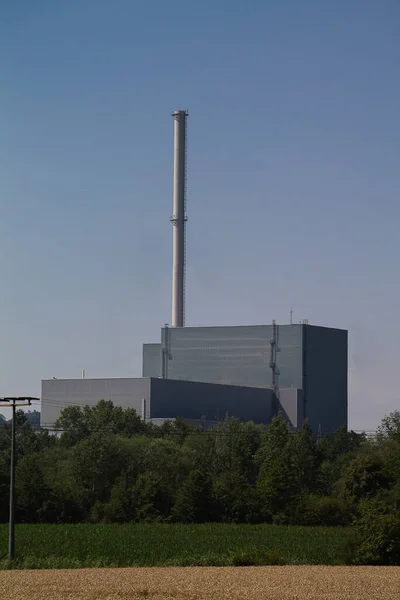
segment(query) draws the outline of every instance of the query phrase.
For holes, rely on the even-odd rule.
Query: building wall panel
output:
[[[257,423],[268,424],[276,410],[276,401],[272,390],[239,386],[218,385],[206,383],[191,382],[180,380],[151,379],[151,418],[172,418],[179,417],[187,419],[217,421],[224,419],[227,413],[244,421],[252,420]]]
[[[311,428],[316,433],[320,425],[322,434],[335,432],[343,424],[347,429],[348,395],[348,332],[343,330],[305,325],[304,364],[304,393],[305,403],[304,410]]]
[[[101,399],[110,400],[117,406],[124,408],[133,408],[142,416],[142,400],[146,399],[147,403],[146,412],[150,415],[150,380],[142,378],[110,378],[106,379],[65,379],[43,380],[41,394],[41,427],[52,426],[60,415],[62,410],[67,407],[76,405],[83,406],[95,406]]]
[[[143,344],[142,365],[142,377],[162,377],[161,348],[161,343],[152,343],[150,344]]]
[[[169,357],[167,371],[167,379],[173,379],[267,388],[272,386],[272,373],[270,367],[270,342],[273,328],[270,324],[259,326],[209,327],[171,329],[162,329],[162,347],[168,349]],[[279,383],[281,387],[302,387],[302,328],[299,324],[291,326],[279,326],[279,343],[280,351],[277,355],[277,365],[280,372]]]

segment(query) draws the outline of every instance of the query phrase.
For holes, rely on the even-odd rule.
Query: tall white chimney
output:
[[[185,309],[184,305],[185,295],[185,227],[187,218],[186,213],[186,121],[188,114],[188,110],[176,110],[171,113],[174,119],[174,165],[173,188],[173,214],[170,220],[173,225],[173,261],[172,284],[172,327],[184,327]]]

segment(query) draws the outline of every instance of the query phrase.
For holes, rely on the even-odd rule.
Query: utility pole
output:
[[[9,407],[11,402],[12,410],[12,428],[11,451],[10,478],[10,491],[9,514],[9,541],[8,552],[9,560],[13,561],[15,557],[15,508],[16,504],[15,489],[15,477],[16,455],[16,407],[30,406],[32,400],[39,400],[39,398],[29,397],[4,397],[0,399],[0,406],[4,406]]]

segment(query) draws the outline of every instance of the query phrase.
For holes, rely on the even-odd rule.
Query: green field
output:
[[[20,525],[16,527],[16,559],[14,568],[55,568],[151,566],[213,566],[260,564],[315,564],[334,565],[343,564],[344,548],[352,530],[343,528],[307,527],[294,527],[266,525],[240,525],[218,524],[190,525],[143,524],[127,525]],[[8,568],[7,555],[8,530],[6,525],[0,525],[0,568]]]

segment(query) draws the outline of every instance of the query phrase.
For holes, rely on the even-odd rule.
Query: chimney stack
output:
[[[188,114],[188,110],[176,110],[171,113],[174,119],[174,164],[173,187],[173,214],[170,220],[173,225],[173,261],[172,284],[172,327],[184,327],[185,311],[185,228],[187,219],[186,212],[186,122]]]

